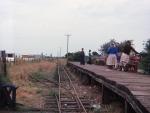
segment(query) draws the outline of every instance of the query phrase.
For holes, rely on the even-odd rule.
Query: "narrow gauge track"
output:
[[[46,83],[49,82],[55,85],[53,89],[54,89],[55,93],[54,94],[50,96],[51,95],[45,95],[44,97],[46,98],[45,102],[44,109],[40,111],[48,111],[49,113],[53,112],[51,113],[88,113],[88,111],[92,109],[91,108],[90,102],[87,98],[83,97],[79,97],[77,92],[73,84],[74,81],[71,78],[71,73],[67,70],[65,66],[59,64],[58,66],[57,64],[57,68],[58,82],[45,78],[42,79],[42,81],[38,79],[34,78],[31,76],[32,79],[46,86],[47,87],[52,88]],[[56,93],[57,92],[59,93]]]
[[[68,112],[73,113],[89,113],[86,111],[90,110],[91,106],[90,108],[90,103],[88,99],[81,97],[80,98],[76,90],[74,84],[73,86],[73,81],[72,81],[70,72],[65,68],[66,67],[62,65],[58,65],[58,75],[59,81],[58,79],[59,85],[58,91],[59,89],[58,99],[59,101],[58,106],[60,110],[59,113],[67,113],[65,112],[70,113]],[[66,89],[68,90],[64,90],[64,86]],[[68,91],[70,92],[72,93],[68,93]]]
[[[53,90],[51,90],[53,94],[51,95],[43,95],[45,98],[45,104],[43,109],[39,109],[38,111],[40,111],[44,113],[93,113],[93,109],[90,103],[91,103],[90,100],[84,97],[79,97],[79,96],[74,86],[74,83],[77,81],[74,81],[72,73],[63,65],[61,65],[57,63],[57,81],[43,77],[42,79],[38,79],[34,77],[30,76],[33,80],[40,83]],[[102,113],[114,113],[114,111],[115,109],[109,105],[103,106],[102,104],[102,107],[100,111]],[[48,83],[52,83],[52,87],[50,84]]]

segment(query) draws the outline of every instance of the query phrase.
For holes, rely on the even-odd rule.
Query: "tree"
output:
[[[73,55],[73,61],[80,61],[80,52],[75,52]]]
[[[95,51],[93,51],[92,54],[94,56],[98,56],[99,54]]]
[[[145,44],[144,51],[140,54],[142,54],[142,59],[141,64],[142,66],[141,67],[144,71],[145,73],[150,74],[150,40],[149,38]]]
[[[120,42],[115,41],[115,39],[111,39],[110,41],[103,44],[100,49],[101,54],[107,54],[107,50],[113,42],[114,43],[118,46],[120,52],[122,52],[126,42],[129,41],[132,43],[133,43],[133,40],[126,40],[119,43]]]
[[[73,59],[73,53],[68,53],[68,60],[72,61]],[[67,59],[67,54],[65,56]]]
[[[71,61],[80,61],[80,52],[78,51],[79,52],[69,53],[68,54],[68,60]],[[67,54],[64,56],[67,57]]]
[[[99,52],[100,50],[101,54],[107,54],[107,49],[110,47],[111,43],[118,43],[114,40],[116,39],[111,39],[110,41],[105,43],[101,46]]]
[[[133,41],[134,40],[126,40],[124,41],[123,41],[117,44],[120,44],[118,46],[120,51],[122,52],[125,45],[127,41],[130,41],[132,45]]]

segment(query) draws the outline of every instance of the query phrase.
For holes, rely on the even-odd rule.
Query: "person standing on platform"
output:
[[[83,47],[80,53],[80,63],[81,65],[85,65],[85,56],[84,49]]]
[[[112,68],[117,68],[117,59],[118,49],[113,42],[108,49],[107,51],[108,55],[106,62],[106,65],[109,67],[107,68],[114,69]]]
[[[118,68],[120,61],[121,55],[120,46],[119,48],[119,43],[116,43],[116,48],[118,49],[117,52],[118,50],[117,57],[117,68]]]
[[[91,50],[89,50],[89,53],[88,64],[92,64],[92,59],[91,56],[92,58],[91,51]]]

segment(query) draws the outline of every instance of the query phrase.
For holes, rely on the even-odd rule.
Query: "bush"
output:
[[[144,71],[146,74],[150,74],[150,39],[145,43],[145,47],[143,53],[142,51],[142,56],[141,67]]]
[[[68,59],[70,61],[80,61],[80,52],[77,52],[73,53],[68,53]],[[67,58],[67,55],[65,55],[66,56]]]

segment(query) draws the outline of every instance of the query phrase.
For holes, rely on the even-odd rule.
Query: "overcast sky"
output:
[[[39,54],[42,52],[49,54],[57,55],[60,47],[62,48],[62,56],[66,51],[66,36],[63,36],[68,33],[71,34],[69,46],[69,51],[79,51],[83,47],[86,52],[90,49],[97,51],[100,45],[108,41],[113,38],[120,42],[121,41],[131,39],[129,40],[134,40],[134,46],[138,51],[142,51],[143,47],[142,43],[150,38],[150,0],[0,0],[0,50],[4,49],[9,52],[14,52],[24,54]]]

